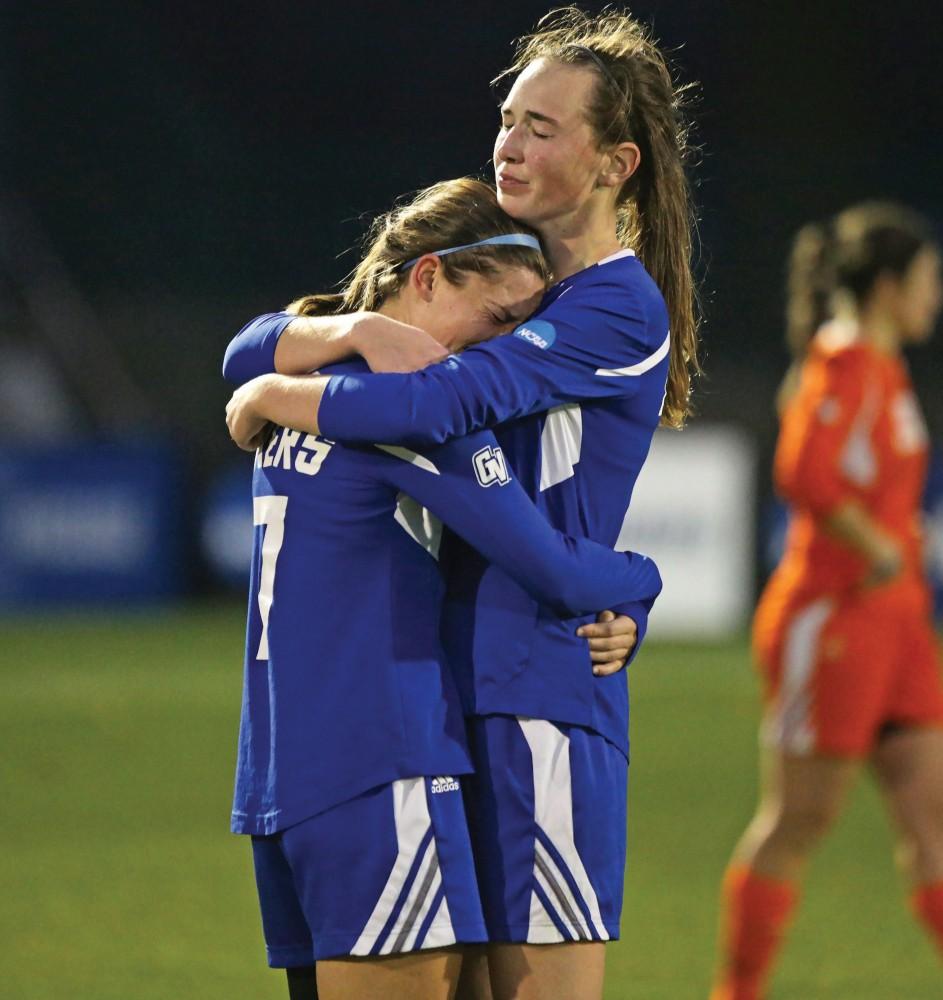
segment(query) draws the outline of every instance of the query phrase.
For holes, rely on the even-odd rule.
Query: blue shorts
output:
[[[522,717],[491,715],[467,719],[475,774],[463,777],[466,807],[489,940],[535,944],[618,939],[626,852],[626,810],[628,763],[621,751],[603,737],[585,728]]]
[[[459,778],[417,777],[386,784],[273,835],[252,837],[255,870],[269,965],[273,967],[308,966],[319,960],[347,956],[386,955],[486,940]]]

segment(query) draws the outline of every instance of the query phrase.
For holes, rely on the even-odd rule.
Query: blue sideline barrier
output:
[[[238,592],[247,593],[253,541],[252,468],[252,461],[247,456],[244,461],[222,472],[214,481],[206,495],[200,521],[200,539],[202,556],[217,581]]]
[[[184,494],[182,470],[173,450],[167,445],[131,442],[112,442],[0,451],[0,606],[17,608],[77,604],[144,604],[178,596],[185,584]]]

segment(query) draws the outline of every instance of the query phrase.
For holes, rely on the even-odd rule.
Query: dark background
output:
[[[362,233],[362,218],[387,208],[395,195],[445,177],[487,171],[497,116],[488,81],[508,62],[511,41],[547,10],[546,2],[451,3],[165,2],[157,3],[5,4],[0,19],[0,182],[4,254],[0,279],[0,344],[29,342],[58,368],[78,405],[75,427],[81,432],[143,425],[172,430],[186,446],[191,464],[207,471],[232,458],[221,415],[228,393],[218,374],[222,351],[230,336],[251,316],[338,281],[355,260],[342,254]],[[632,7],[673,53],[682,80],[700,82],[695,116],[701,161],[692,169],[699,209],[706,370],[697,395],[702,418],[734,420],[754,428],[765,448],[774,429],[770,399],[787,360],[781,347],[783,262],[796,227],[864,197],[894,197],[943,220],[940,174],[943,134],[939,10],[922,3],[829,2],[777,4],[705,2],[638,2]],[[943,438],[943,416],[931,369],[942,357],[939,342],[914,354],[917,381],[935,439]]]

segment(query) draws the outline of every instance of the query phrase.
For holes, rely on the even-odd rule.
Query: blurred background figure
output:
[[[900,352],[931,337],[943,299],[940,251],[924,218],[894,204],[869,203],[849,208],[824,225],[809,225],[799,233],[793,251],[789,276],[788,341],[795,360],[779,394],[781,426],[774,467],[776,484],[793,513],[784,555],[763,593],[754,621],[754,648],[765,682],[763,786],[757,813],[737,848],[724,883],[725,938],[720,979],[712,1000],[759,1000],[811,852],[837,816],[860,763],[871,762],[899,837],[898,857],[911,884],[914,908],[943,951],[943,676],[932,621],[932,600],[925,572],[921,503],[925,489],[929,437]]]

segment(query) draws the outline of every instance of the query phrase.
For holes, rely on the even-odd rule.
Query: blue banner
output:
[[[184,584],[185,547],[183,479],[178,458],[169,446],[133,443],[85,443],[68,446],[0,451],[0,606],[18,607],[57,604],[139,603],[166,599],[180,593]]]
[[[200,524],[200,539],[203,559],[218,582],[237,591],[247,592],[248,588],[253,542],[252,459],[246,455],[242,461],[221,473],[212,483],[205,497]]]

